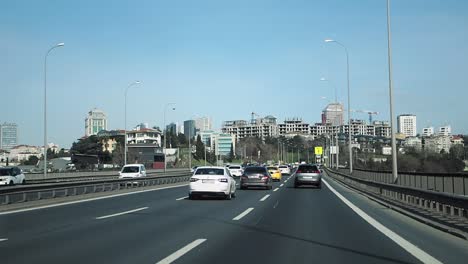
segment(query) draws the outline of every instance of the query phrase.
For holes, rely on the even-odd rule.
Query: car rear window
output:
[[[124,167],[122,171],[124,173],[135,173],[139,172],[139,166],[126,166],[128,167]]]
[[[11,169],[0,169],[0,176],[10,176],[11,174]]]
[[[262,167],[249,167],[245,169],[244,173],[248,175],[251,174],[261,174],[266,173],[266,168]]]
[[[269,167],[266,169],[271,170],[277,170],[277,167]]]
[[[318,166],[312,165],[302,165],[300,166],[299,166],[297,170],[303,173],[314,173],[320,170],[316,167]]]
[[[284,165],[280,165],[282,166],[279,166],[279,168],[288,168],[288,167]]]
[[[196,172],[195,171],[195,175],[224,175],[224,169],[208,168],[198,168]]]
[[[230,166],[229,169],[241,169],[241,167],[239,166]]]

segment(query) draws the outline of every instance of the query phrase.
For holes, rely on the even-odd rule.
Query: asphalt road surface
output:
[[[292,179],[287,180],[290,176],[283,176],[283,181],[274,185],[273,190],[250,189],[237,191],[237,197],[231,200],[213,199],[187,200],[187,185],[137,193],[115,197],[34,210],[0,213],[0,245],[1,263],[210,263],[374,263],[466,263],[468,256],[468,245],[466,241],[424,225],[378,204],[342,186],[325,176],[321,190],[310,187],[294,189]]]

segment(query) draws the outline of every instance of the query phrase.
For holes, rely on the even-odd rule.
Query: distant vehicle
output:
[[[279,169],[282,175],[283,174],[291,174],[291,170],[288,165],[281,165],[280,164]]]
[[[273,181],[281,181],[282,177],[282,174],[278,167],[274,166],[268,166],[267,169],[271,176]]]
[[[190,170],[192,174],[195,173],[195,172],[198,167],[199,166],[193,166]]]
[[[272,189],[272,178],[268,171],[266,167],[256,166],[251,166],[253,167],[248,167],[245,169],[240,181],[240,187],[241,189],[245,189],[249,187],[264,187],[267,189]]]
[[[13,166],[7,166],[9,167],[4,167],[0,168],[0,185],[9,185],[11,186],[17,184],[24,184],[26,183],[25,176],[22,171],[22,170],[17,167]]]
[[[131,178],[146,177],[146,170],[144,165],[142,164],[126,164],[122,169],[119,174],[119,179],[127,178]]]
[[[200,196],[205,195],[210,195],[222,196],[228,200],[236,196],[236,181],[232,177],[229,172],[228,168],[219,166],[221,167],[198,167],[194,175],[190,178],[189,195],[189,199],[194,199]]]
[[[228,169],[229,169],[230,173],[233,177],[238,177],[242,176],[243,172],[243,170],[241,166],[239,165],[230,165]]]
[[[294,174],[294,187],[296,188],[302,185],[311,185],[315,186],[320,189],[321,187],[321,180],[322,176],[320,171],[318,167],[316,165],[302,164],[298,166],[298,167]]]

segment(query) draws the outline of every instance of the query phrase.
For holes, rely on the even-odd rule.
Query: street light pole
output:
[[[349,138],[349,173],[352,174],[353,170],[352,148],[352,134],[353,134],[351,121],[351,117],[350,96],[350,89],[349,68],[349,54],[347,48],[341,43],[335,40],[329,39],[325,39],[325,42],[333,42],[337,44],[343,48],[346,54],[347,75],[347,92],[348,100],[347,98],[348,104],[348,126],[349,134],[348,132]]]
[[[124,94],[125,99],[124,106],[124,165],[128,164],[127,163],[127,97],[128,89],[133,86],[141,83],[139,82],[141,81],[135,81],[127,86],[125,90],[125,96]]]
[[[393,101],[393,92],[392,69],[392,59],[391,38],[391,34],[390,11],[390,0],[387,0],[387,23],[388,45],[388,60],[389,82],[389,90],[390,112],[391,138],[392,152],[392,174],[394,183],[397,183],[398,179],[397,154],[394,122]]]
[[[164,108],[163,123],[164,123],[163,127],[164,131],[164,144],[163,148],[164,156],[164,171],[165,173],[167,168],[166,155],[166,141],[167,136],[166,121],[166,116],[167,106],[171,105],[175,105],[175,103],[167,103]],[[175,107],[173,107],[172,110],[175,110]]]
[[[47,139],[47,59],[50,52],[56,48],[65,46],[64,45],[64,43],[59,43],[49,49],[46,54],[44,60],[44,114],[44,144],[44,179],[46,179],[47,175],[47,152],[48,148]]]

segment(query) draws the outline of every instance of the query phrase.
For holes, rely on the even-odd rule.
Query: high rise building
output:
[[[212,130],[212,122],[210,117],[200,117],[202,118],[198,118],[194,119],[195,123],[195,127],[197,131],[203,131]]]
[[[88,136],[95,135],[102,130],[107,130],[107,117],[105,113],[101,110],[95,108],[88,112],[88,115],[85,120],[85,135]]]
[[[187,120],[185,121],[184,122],[184,134],[187,139],[190,137],[193,138],[197,135],[196,134],[195,120]]]
[[[9,150],[18,145],[18,131],[17,124],[13,123],[6,123],[6,122],[0,125],[0,149],[7,150]]]
[[[166,126],[166,132],[169,134],[173,134],[177,135],[178,133],[178,127],[176,123],[170,123],[170,124]]]
[[[331,103],[326,106],[326,107],[322,112],[322,124],[329,124],[333,126],[340,126],[344,124],[343,119],[344,108],[342,104],[338,103]]]
[[[397,117],[398,130],[398,134],[399,132],[407,137],[414,137],[417,135],[416,116],[411,114],[402,114]]]

